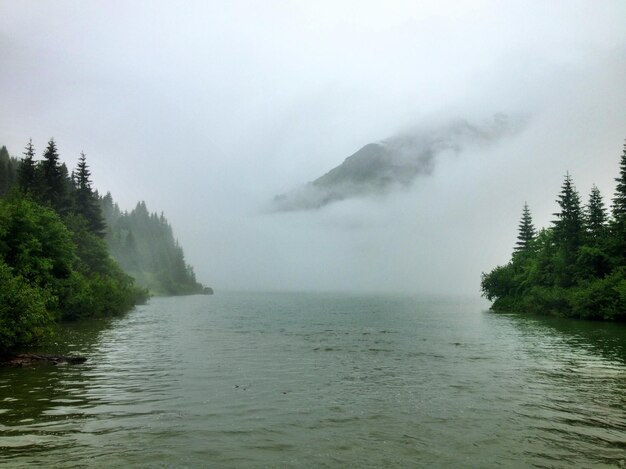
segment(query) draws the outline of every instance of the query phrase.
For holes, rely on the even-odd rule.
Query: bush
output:
[[[132,308],[135,303],[145,301],[147,296],[145,291],[134,286],[133,279],[124,273],[109,255],[104,241],[88,230],[85,220],[79,215],[67,216],[65,222],[70,226],[71,231],[54,211],[25,198],[15,197],[10,200],[0,200],[0,352],[31,343],[43,336],[54,319],[73,320],[89,317],[101,317],[119,314]]]
[[[14,276],[10,268],[5,263],[0,261],[0,314],[0,352],[5,352],[10,349],[32,343],[41,338],[47,333],[52,322],[52,317],[46,307],[50,297],[45,290],[32,287],[20,276]]]
[[[482,275],[481,288],[484,296],[490,301],[510,295],[517,285],[515,278],[513,267],[513,264],[510,263],[504,266],[499,266],[487,274],[483,273]]]

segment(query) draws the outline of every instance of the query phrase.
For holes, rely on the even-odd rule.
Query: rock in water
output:
[[[68,356],[41,354],[34,354],[25,353],[21,354],[11,355],[0,358],[0,364],[18,366],[27,366],[45,363],[50,363],[54,365],[65,364],[80,364],[85,362],[87,358],[83,356],[72,355]]]

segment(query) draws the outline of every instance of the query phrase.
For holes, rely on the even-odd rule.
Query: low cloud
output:
[[[522,129],[528,119],[519,116],[511,117],[502,114],[498,114],[486,122],[474,123],[465,119],[456,119],[438,126],[428,123],[379,142],[367,144],[355,153],[344,160],[344,162],[310,183],[275,197],[271,208],[277,211],[310,210],[319,209],[331,203],[343,200],[367,196],[378,196],[410,187],[417,179],[430,175],[434,170],[439,159],[450,154],[458,155],[469,149],[480,149],[509,136],[514,135]]]

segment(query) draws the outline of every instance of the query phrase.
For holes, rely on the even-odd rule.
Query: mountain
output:
[[[457,154],[469,147],[476,147],[488,144],[520,130],[525,120],[498,114],[488,122],[476,124],[460,119],[452,121],[438,127],[424,128],[397,135],[377,143],[368,144],[346,159],[341,164],[315,180],[284,194],[276,196],[272,202],[272,208],[277,211],[311,210],[321,208],[333,202],[351,198],[381,194],[400,188],[410,186],[418,177],[430,175],[435,167],[437,158],[447,153]]]

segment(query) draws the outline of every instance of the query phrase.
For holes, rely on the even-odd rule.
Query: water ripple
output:
[[[579,467],[602,466],[626,467],[626,330],[623,326],[565,322],[480,313],[480,307],[468,302],[351,295],[226,294],[217,296],[158,299],[114,321],[77,325],[68,331],[68,350],[89,357],[83,366],[0,369],[0,462],[17,467],[49,466],[248,467]]]

